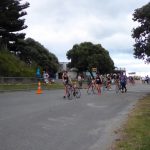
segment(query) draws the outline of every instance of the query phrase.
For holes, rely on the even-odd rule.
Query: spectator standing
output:
[[[40,68],[38,67],[36,71],[36,76],[37,78],[41,78]]]
[[[44,83],[48,84],[49,82],[49,74],[45,71],[43,71],[43,75]]]

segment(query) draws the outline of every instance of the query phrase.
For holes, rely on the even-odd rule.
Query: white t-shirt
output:
[[[82,79],[82,77],[80,76],[78,76],[78,81],[81,81]]]

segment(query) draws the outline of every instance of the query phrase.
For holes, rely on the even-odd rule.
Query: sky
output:
[[[79,44],[83,42],[91,42],[94,44],[101,44],[105,49],[109,51],[110,56],[114,62],[115,67],[121,68],[125,68],[128,73],[132,72],[136,72],[136,75],[142,75],[140,76],[150,75],[150,64],[145,64],[144,61],[134,58],[133,54],[133,50],[134,40],[131,36],[132,34],[132,29],[135,28],[138,24],[132,20],[135,9],[139,8],[147,4],[150,0],[85,0],[44,0],[40,1],[34,0],[26,0],[30,3],[30,7],[25,10],[29,13],[25,16],[25,24],[29,27],[24,31],[26,34],[26,38],[30,37],[39,42],[57,57],[60,62],[68,62],[66,55],[67,51],[71,49],[74,44]]]

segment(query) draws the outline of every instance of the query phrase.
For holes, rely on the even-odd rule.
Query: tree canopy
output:
[[[135,40],[134,49],[134,54],[135,58],[142,59],[146,61],[146,62],[150,62],[150,2],[146,5],[145,5],[142,7],[135,10],[133,16],[133,20],[138,22],[139,26],[133,29],[133,33],[132,36]]]
[[[26,19],[22,18],[28,13],[24,10],[29,7],[29,3],[27,2],[22,2],[22,0],[1,0],[0,5],[0,49],[1,53],[4,49],[11,51],[10,52],[14,54],[28,65],[33,66],[37,66],[41,67],[42,70],[47,70],[53,74],[57,72],[58,66],[58,60],[56,56],[52,53],[48,51],[45,47],[38,42],[30,38],[25,39],[25,33],[20,32],[28,27],[24,24]],[[1,60],[2,61],[6,59]],[[2,62],[5,63],[7,62]]]
[[[22,40],[19,41],[17,46],[16,48],[18,52],[18,58],[19,56],[21,60],[22,60],[28,64],[36,64],[41,67],[45,70],[48,70],[53,73],[56,73],[58,69],[59,64],[58,61],[57,57],[42,45],[38,42],[31,38],[26,38],[28,39]]]
[[[34,40],[31,38],[26,38],[28,39],[18,41],[18,43],[16,47],[17,53],[13,53],[9,51],[0,49],[0,76],[24,76],[22,75],[29,76],[35,76],[35,71],[37,67],[41,68],[41,70],[45,70],[49,72],[52,78],[53,76],[54,78],[54,74],[57,72],[59,65],[57,57],[52,53],[48,51],[45,47],[38,42]]]
[[[80,72],[85,71],[87,71],[92,72],[92,68],[97,68],[97,72],[98,70],[101,74],[108,73],[112,72],[114,68],[114,63],[110,56],[109,57],[109,52],[103,48],[100,44],[94,44],[90,42],[83,42],[85,43],[75,44],[73,47],[73,48],[68,51],[67,54],[66,53],[68,59],[72,61],[68,64],[68,67],[72,68],[73,67],[77,68]]]
[[[21,1],[22,0],[1,0],[0,5],[0,39],[1,47],[3,46],[7,46],[9,49],[14,50],[13,47],[16,43],[18,39],[24,39],[25,37],[25,33],[21,33],[22,30],[27,28],[28,27],[24,24],[25,20],[25,19],[21,17],[25,16],[27,13],[23,10],[29,7],[29,3],[25,2],[27,3],[22,4]]]

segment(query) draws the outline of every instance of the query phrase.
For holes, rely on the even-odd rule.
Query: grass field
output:
[[[15,91],[18,90],[16,91],[21,90],[36,90],[38,88],[38,84],[0,84],[0,91]],[[54,83],[52,84],[41,84],[41,88],[44,90],[55,89],[62,89],[63,88],[63,84],[61,83]]]
[[[150,150],[150,95],[149,95],[140,100],[139,101],[133,110],[129,115],[128,121],[127,121],[123,127],[119,132],[119,133],[121,136],[119,140],[118,139],[112,149],[115,150]]]

